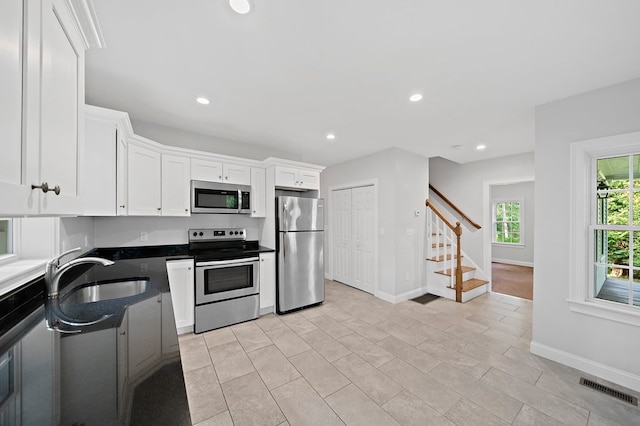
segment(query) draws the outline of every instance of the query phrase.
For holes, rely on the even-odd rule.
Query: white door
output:
[[[333,195],[332,199],[333,203],[333,254],[333,276],[334,280],[351,285],[352,284],[351,275],[351,222],[352,218],[351,209],[351,189],[333,191]]]
[[[333,279],[366,292],[373,293],[376,270],[375,257],[375,208],[375,190],[374,185],[337,190],[332,191],[332,227]]]
[[[373,186],[367,186],[352,189],[352,254],[353,258],[352,265],[352,286],[367,292],[373,293],[374,261],[374,195]]]

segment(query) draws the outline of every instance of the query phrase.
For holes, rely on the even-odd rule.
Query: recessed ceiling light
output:
[[[203,97],[199,97],[195,100],[199,103],[204,105],[208,105],[210,103],[209,99]]]
[[[336,138],[335,134],[331,133],[328,133],[326,136],[327,139],[330,140],[334,140]]]
[[[412,102],[417,102],[421,100],[422,100],[423,97],[422,94],[417,93],[412,95],[411,95],[409,99]]]
[[[248,0],[229,0],[230,7],[237,13],[240,14],[247,14],[251,9],[251,5]]]
[[[476,146],[476,150],[482,150],[486,149],[486,145],[482,144],[480,144]]]

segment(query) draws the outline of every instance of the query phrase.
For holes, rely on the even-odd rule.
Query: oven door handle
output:
[[[250,258],[246,258],[226,260],[217,261],[197,262],[196,264],[196,268],[201,267],[216,266],[233,265],[249,263],[255,262],[259,261],[259,257],[254,257]]]

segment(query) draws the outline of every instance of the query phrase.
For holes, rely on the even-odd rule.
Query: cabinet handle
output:
[[[53,189],[49,188],[48,182],[44,182],[40,185],[31,185],[31,189],[41,189],[43,193],[48,193],[46,192],[52,191],[57,195],[59,195],[61,191],[60,187],[56,185]]]
[[[118,207],[122,208],[125,208],[125,205],[121,205]]]
[[[189,267],[188,266],[187,270],[191,270],[193,268]]]
[[[225,180],[228,180],[228,176],[225,176]]]
[[[222,175],[219,175],[219,179],[222,180]]]
[[[185,212],[188,212],[188,209],[185,208]]]
[[[123,331],[119,334],[122,335],[124,336],[126,333],[127,332]]]
[[[159,211],[161,211],[161,207],[160,207],[156,209]]]

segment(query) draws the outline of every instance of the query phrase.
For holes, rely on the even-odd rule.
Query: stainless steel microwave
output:
[[[192,180],[191,183],[191,213],[250,213],[250,194],[251,190],[250,186]]]

